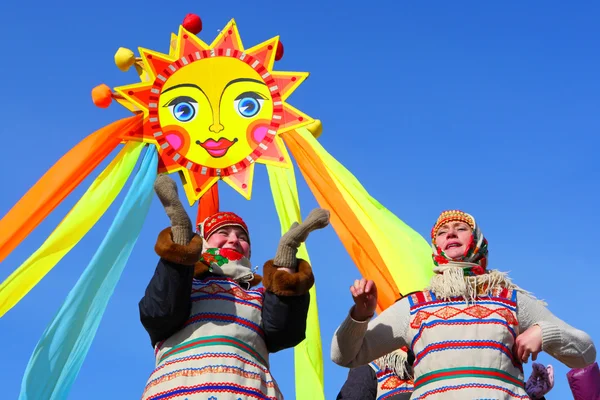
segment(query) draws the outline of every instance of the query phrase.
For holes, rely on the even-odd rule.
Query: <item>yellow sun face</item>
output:
[[[125,137],[129,140],[139,140],[157,145],[160,154],[159,172],[180,172],[188,199],[191,205],[221,178],[246,197],[250,198],[255,163],[265,163],[288,167],[292,166],[279,134],[312,123],[312,119],[284,102],[309,74],[303,73],[273,71],[275,53],[279,38],[274,38],[245,51],[233,19],[210,46],[181,27],[178,35],[173,37],[170,55],[139,49],[149,80],[114,89],[130,103],[129,109],[141,109],[145,116],[143,134]]]
[[[177,71],[164,85],[158,101],[158,112],[160,124],[166,139],[173,148],[194,163],[221,169],[239,163],[253,152],[265,138],[273,115],[273,103],[269,90],[258,73],[242,61],[232,58],[221,57],[201,60]],[[214,75],[213,71],[220,71],[219,75]]]

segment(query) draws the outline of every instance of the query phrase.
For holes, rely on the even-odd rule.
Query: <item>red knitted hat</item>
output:
[[[249,238],[249,234],[247,226],[243,219],[236,214],[231,212],[219,212],[207,218],[199,227],[200,234],[207,240],[214,233],[219,229],[223,227],[232,226],[237,226],[243,229]]]

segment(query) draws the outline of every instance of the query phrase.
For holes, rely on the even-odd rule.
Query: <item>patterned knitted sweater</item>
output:
[[[281,271],[271,260],[263,265],[263,278],[255,274],[252,281],[236,280],[237,270],[229,271],[231,276],[213,273],[205,263],[197,262],[202,241],[194,239],[187,247],[173,243],[169,229],[160,233],[155,249],[161,259],[140,303],[140,318],[150,336],[155,352],[156,363],[142,395],[143,400],[166,400],[279,399],[283,397],[271,373],[269,353],[295,346],[304,339],[310,297],[308,292],[314,281],[311,267],[305,260],[298,260],[296,272]],[[252,289],[261,279],[265,287]]]
[[[414,372],[415,386],[411,399],[477,399],[490,398],[502,400],[515,399],[529,399],[524,389],[522,365],[512,356],[512,349],[516,336],[534,325],[539,325],[542,331],[543,350],[570,367],[582,367],[594,362],[597,353],[591,339],[587,334],[570,326],[553,315],[542,303],[523,293],[505,289],[496,289],[489,297],[477,297],[474,302],[468,303],[461,298],[438,300],[432,292],[426,291],[408,296],[392,305],[372,321],[356,322],[349,315],[337,330],[332,341],[331,359],[339,365],[352,368],[369,362],[405,345],[410,346],[415,354]]]

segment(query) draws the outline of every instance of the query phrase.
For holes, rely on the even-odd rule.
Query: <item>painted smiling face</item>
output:
[[[270,92],[258,73],[247,64],[234,58],[217,57],[198,61],[175,72],[164,85],[158,101],[160,124],[169,144],[185,157],[197,164],[215,168],[225,168],[241,161],[253,152],[266,135],[273,115],[273,106]]]

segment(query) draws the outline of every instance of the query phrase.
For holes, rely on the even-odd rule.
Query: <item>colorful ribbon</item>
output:
[[[128,132],[141,129],[142,116],[133,116],[115,122],[93,133],[81,141],[52,166],[38,181],[12,208],[0,221],[0,263],[50,214],[121,142],[123,135]]]
[[[307,129],[303,128],[283,134],[283,138],[321,207],[331,210],[331,224],[364,278],[375,280],[378,290],[378,312],[397,301],[399,295],[422,289],[427,285],[433,273],[430,247],[425,239],[374,199],[351,173],[325,150]]]
[[[134,167],[144,146],[142,142],[128,142],[117,156],[92,184],[83,196],[37,251],[32,255],[0,285],[0,318],[12,308],[80,241],[102,216],[113,202],[124,186]]]
[[[53,319],[44,332],[33,353],[25,372],[22,382],[19,400],[56,399],[66,399],[90,347],[106,308],[139,235],[150,207],[153,193],[153,184],[157,175],[158,159],[156,147],[150,146],[145,155],[140,169],[134,179],[130,189],[107,234],[93,258]]]
[[[296,399],[324,399],[324,382],[322,349],[316,292],[316,285],[310,289],[311,300],[307,318],[306,339],[294,348]],[[267,165],[272,195],[280,221],[282,235],[290,228],[293,222],[302,222],[300,211],[295,175],[293,169],[284,168]],[[304,242],[298,250],[298,257],[311,263]]]

